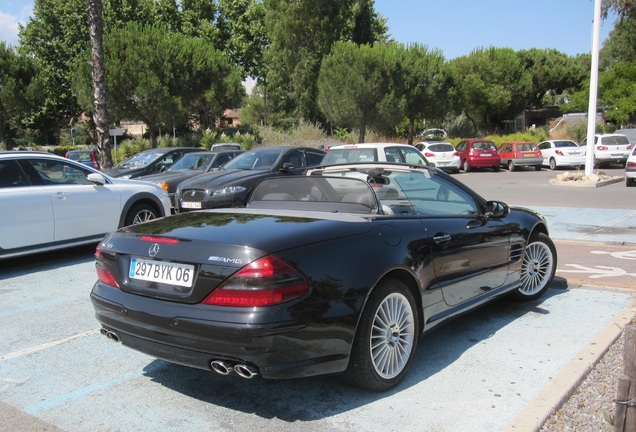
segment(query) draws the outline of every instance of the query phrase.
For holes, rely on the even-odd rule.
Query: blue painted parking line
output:
[[[551,237],[556,240],[573,240],[623,244],[630,243],[636,244],[636,211],[629,209],[572,208],[568,207],[553,207],[531,206],[530,208],[539,212],[547,219]]]

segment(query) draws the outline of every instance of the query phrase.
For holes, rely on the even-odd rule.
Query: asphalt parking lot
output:
[[[556,282],[543,299],[529,303],[499,301],[448,324],[426,337],[420,344],[411,371],[400,387],[383,394],[370,393],[346,386],[335,377],[268,382],[227,377],[170,364],[114,344],[100,335],[88,295],[95,278],[91,248],[0,263],[0,327],[4,336],[0,341],[0,430],[131,431],[234,431],[251,430],[274,431],[476,431],[533,430],[609,345],[635,313],[631,288],[636,277],[636,204],[636,188],[625,188],[625,184],[610,185],[594,193],[547,188],[539,179],[553,174],[546,172],[503,172],[459,174],[459,178],[487,197],[542,210],[547,217],[560,254],[560,263]],[[615,206],[604,203],[613,198]]]

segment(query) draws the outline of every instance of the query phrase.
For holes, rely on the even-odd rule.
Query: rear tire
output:
[[[515,171],[515,167],[516,168],[513,162],[511,161],[509,161],[508,164],[508,170],[511,172]]]
[[[132,207],[126,216],[124,224],[126,226],[133,225],[155,219],[159,217],[159,215],[155,208],[147,204],[137,204]]]
[[[470,165],[467,160],[464,160],[463,165],[463,170],[467,173],[471,171],[471,169]]]
[[[419,319],[415,299],[405,283],[396,279],[385,279],[378,284],[364,309],[354,340],[348,367],[343,375],[343,379],[350,384],[372,391],[386,391],[396,386],[405,376],[413,359],[418,339]]]
[[[493,167],[494,172],[499,172],[501,167],[498,165]]]
[[[535,165],[535,171],[540,171],[542,170],[542,166],[540,165]]]
[[[626,187],[633,187],[636,181],[636,179],[632,178],[626,178]]]
[[[549,168],[552,170],[554,170],[558,167],[557,166],[555,158],[550,158],[549,163]]]
[[[543,295],[552,281],[556,272],[557,262],[557,254],[555,245],[549,237],[543,233],[539,233],[532,235],[525,249],[520,277],[521,281],[521,286],[512,294],[516,299],[525,301],[537,299]]]

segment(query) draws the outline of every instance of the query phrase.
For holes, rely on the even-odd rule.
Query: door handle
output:
[[[57,192],[53,194],[53,197],[63,200],[65,200],[67,197],[67,193],[63,192]]]
[[[438,244],[441,244],[450,242],[451,238],[452,237],[448,234],[443,234],[442,233],[435,235],[433,238],[434,242]]]
[[[482,226],[482,221],[478,220],[473,220],[469,222],[466,227],[467,229],[471,229],[476,228]]]

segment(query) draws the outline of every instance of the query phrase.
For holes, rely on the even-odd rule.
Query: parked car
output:
[[[201,151],[201,148],[187,147],[167,147],[163,148],[156,148],[143,151],[115,165],[111,169],[103,171],[112,177],[116,177],[126,179],[130,179],[165,171],[185,154],[190,152]]]
[[[95,152],[91,150],[71,150],[67,151],[65,157],[88,166],[97,170],[101,169],[100,168]]]
[[[460,172],[461,162],[459,154],[451,143],[437,141],[435,142],[420,142],[414,145],[425,157],[429,164],[446,171],[456,173]]]
[[[0,153],[0,205],[3,210],[0,214],[0,258],[6,258],[99,242],[106,233],[123,226],[142,222],[167,215],[170,211],[170,203],[166,193],[154,185],[139,182],[111,178],[92,168],[66,158],[43,152],[10,151]]]
[[[542,168],[542,163],[543,161],[541,153],[536,144],[532,142],[506,142],[501,144],[498,150],[501,166],[506,167],[510,172],[514,171],[519,167],[532,167],[539,172]]]
[[[386,162],[401,163],[415,165],[428,165],[426,158],[413,146],[405,144],[391,143],[363,143],[359,144],[353,144],[339,145],[330,147],[320,165],[330,165],[347,163]]]
[[[225,207],[244,207],[248,195],[254,185],[264,178],[275,176],[285,176],[302,173],[307,167],[318,165],[324,156],[324,152],[316,148],[288,146],[290,147],[267,147],[244,152],[224,165],[216,171],[200,175],[183,182],[178,186],[175,198],[176,203],[180,212],[195,210]]]
[[[552,170],[563,167],[575,167],[579,168],[585,164],[586,160],[586,148],[580,146],[572,140],[548,140],[540,143],[538,146],[542,156],[542,165],[547,166]]]
[[[468,139],[460,142],[456,147],[456,149],[460,157],[462,169],[467,173],[476,168],[491,168],[497,173],[500,169],[500,159],[496,146],[492,141],[480,139]]]
[[[240,150],[227,150],[225,151],[204,151],[187,153],[164,172],[138,177],[138,180],[145,181],[155,184],[167,191],[174,208],[176,208],[177,204],[174,198],[179,184],[184,181],[193,177],[216,170],[221,166],[243,152]]]
[[[636,147],[635,147],[628,158],[626,163],[625,170],[626,186],[628,187],[636,185]]]
[[[259,375],[266,379],[298,378],[324,374],[340,374],[348,383],[375,391],[387,391],[402,381],[413,361],[420,336],[447,320],[509,294],[524,301],[542,297],[553,279],[557,265],[557,253],[544,218],[531,210],[510,207],[503,202],[486,200],[448,174],[426,167],[382,163],[323,166],[307,170],[307,175],[268,177],[255,186],[245,208],[219,209],[186,213],[122,229],[106,237],[97,249],[97,280],[90,296],[104,336],[155,357],[196,368],[248,378]],[[369,181],[358,179],[363,173]]]
[[[625,166],[628,157],[633,147],[626,136],[619,134],[596,134],[594,138],[594,167],[600,167],[612,164],[620,164]],[[587,146],[587,137],[581,143],[582,148]]]
[[[242,147],[240,143],[216,143],[211,145],[210,150],[213,151],[221,151],[228,150],[241,151]]]

